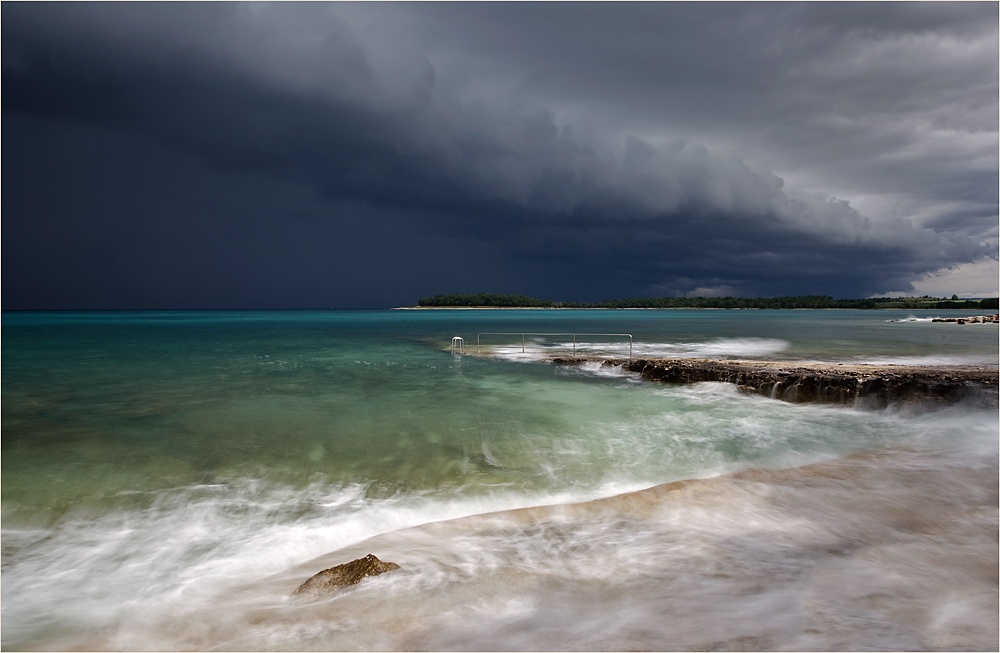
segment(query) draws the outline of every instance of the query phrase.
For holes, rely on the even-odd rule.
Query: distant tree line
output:
[[[601,306],[608,308],[710,308],[733,309],[784,309],[805,308],[812,309],[835,308],[877,308],[876,302],[872,300],[836,300],[831,297],[822,295],[763,298],[726,297],[710,298],[703,297],[681,298],[672,297],[656,298],[626,298],[602,302]]]
[[[901,298],[837,299],[824,295],[763,298],[724,297],[718,298],[695,297],[689,298],[667,297],[659,298],[626,298],[594,303],[588,302],[559,302],[518,295],[481,293],[440,295],[419,300],[417,305],[431,307],[508,307],[571,308],[682,308],[755,309],[876,309],[880,308],[927,309],[998,309],[998,298],[958,301],[938,300],[929,296]]]

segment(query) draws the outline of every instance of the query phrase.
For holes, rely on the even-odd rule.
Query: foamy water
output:
[[[334,313],[170,315],[169,325],[154,314],[62,322],[51,317],[5,323],[3,383],[3,648],[13,650],[376,650],[879,649],[996,648],[997,417],[995,400],[948,407],[892,406],[880,411],[779,402],[738,393],[729,384],[657,385],[597,364],[563,367],[452,355],[442,350],[454,332],[544,330],[508,317],[398,318],[390,313]],[[766,328],[776,336],[737,338],[710,332],[700,341],[682,328],[672,342],[649,345],[696,352],[735,346],[806,356],[865,330],[855,324],[832,332],[821,316],[786,329],[781,317]],[[404,567],[318,603],[291,600],[291,592],[314,572],[370,553]],[[811,348],[794,333],[822,328],[826,345]],[[969,356],[944,347],[930,356]],[[988,360],[995,343],[984,343],[978,358]],[[581,319],[588,332],[613,330]],[[906,342],[887,348],[913,353]]]
[[[853,357],[842,361],[847,363],[885,366],[889,365],[931,367],[968,367],[973,366],[996,367],[998,361],[984,361],[980,356],[935,356],[906,356],[888,357],[866,356]]]
[[[272,490],[267,500],[186,499],[178,508],[67,523],[44,541],[30,543],[32,569],[18,568],[3,590],[37,602],[5,609],[5,619],[46,633],[45,648],[79,644],[89,649],[368,650],[678,649],[708,647],[806,650],[875,648],[901,650],[987,646],[996,639],[996,502],[996,424],[960,408],[907,418],[914,433],[906,446],[780,471],[711,478],[593,501],[538,508],[481,514],[500,505],[458,505],[426,499],[366,501],[356,487],[335,492],[318,486],[293,498]],[[371,553],[400,564],[403,571],[379,577],[328,599],[304,603],[291,600],[291,591],[314,572]],[[35,590],[23,582],[28,571],[39,576]],[[306,501],[308,518],[288,519]],[[41,615],[58,611],[58,623],[43,624]],[[444,522],[450,512],[479,514]],[[57,580],[63,591],[54,597],[50,585]],[[57,572],[71,562],[77,574]]]
[[[740,358],[769,359],[786,350],[790,343],[786,340],[762,338],[718,338],[700,342],[656,343],[643,342],[633,343],[629,348],[629,342],[607,342],[583,340],[575,342],[567,342],[565,337],[560,339],[531,337],[523,344],[481,347],[471,351],[510,360],[536,361],[559,356],[596,356],[619,357],[636,357],[693,358]]]
[[[960,315],[954,315],[938,314],[917,316],[912,314],[905,317],[894,318],[886,321],[889,322],[932,322],[938,319],[961,317],[965,317],[968,315],[964,312]],[[977,323],[969,323],[969,325],[978,324],[987,327],[991,324],[996,324],[979,322]],[[988,310],[984,312],[974,313],[976,315],[991,314]]]

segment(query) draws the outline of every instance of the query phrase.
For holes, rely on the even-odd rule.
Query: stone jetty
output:
[[[723,382],[735,384],[743,391],[793,403],[813,402],[822,403],[857,404],[877,409],[901,401],[953,403],[965,398],[976,397],[995,403],[998,395],[998,368],[994,366],[971,366],[953,367],[843,364],[729,360],[660,358],[606,359],[561,357],[550,359],[554,364],[577,365],[589,361],[639,374],[646,380],[674,384],[689,384],[703,382]]]
[[[1000,322],[1000,315],[986,315],[984,316],[971,316],[959,318],[933,318],[931,322],[938,322],[964,324],[987,323],[996,323]]]

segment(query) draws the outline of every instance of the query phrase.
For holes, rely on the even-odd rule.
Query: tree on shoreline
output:
[[[420,299],[417,305],[428,307],[499,307],[522,308],[688,308],[751,309],[877,309],[881,308],[924,309],[998,309],[998,298],[958,301],[954,294],[951,301],[928,297],[896,298],[883,297],[863,299],[835,299],[825,295],[761,298],[728,297],[712,298],[701,297],[683,298],[672,297],[654,298],[626,298],[594,303],[588,302],[560,302],[529,297],[523,295],[479,293],[441,295]]]

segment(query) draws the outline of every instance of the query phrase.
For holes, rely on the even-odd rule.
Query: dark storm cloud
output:
[[[6,4],[2,7],[6,306],[83,305],[315,306],[407,303],[434,292],[493,290],[587,300],[629,295],[824,293],[848,297],[909,288],[923,274],[996,254],[997,195],[996,4],[443,4]]]

